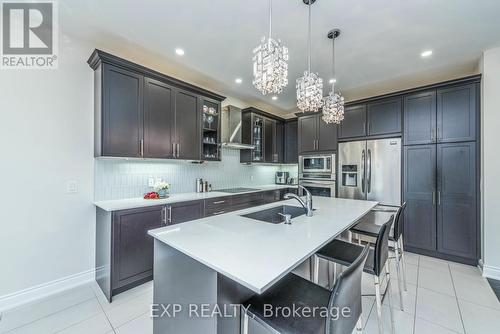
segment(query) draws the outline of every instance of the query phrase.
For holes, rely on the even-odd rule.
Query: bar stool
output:
[[[332,290],[328,290],[294,274],[290,273],[261,295],[257,295],[251,298],[243,304],[242,313],[242,334],[249,334],[249,321],[251,317],[272,333],[291,334],[339,334],[352,333],[356,327],[358,333],[362,333],[362,312],[361,285],[362,273],[369,251],[369,246],[363,247],[357,246],[357,257],[344,272],[340,274]],[[266,317],[266,308],[270,305],[274,311],[280,308],[287,308],[293,310],[294,306],[310,310],[314,308],[326,310],[327,314],[321,315],[318,310],[313,317],[302,317],[286,316],[281,313]],[[345,307],[349,307],[349,317],[343,316],[336,319],[332,316],[332,310],[340,311]]]
[[[363,219],[351,229],[351,232],[358,235],[358,244],[362,244],[359,235],[364,235],[372,238],[376,238],[380,229],[381,225],[377,223],[377,215],[380,216],[387,215],[395,212],[394,229],[393,234],[389,236],[389,239],[393,244],[395,255],[394,257],[388,257],[391,259],[395,259],[399,293],[401,310],[404,310],[403,304],[402,287],[401,281],[403,281],[404,287],[404,291],[407,291],[406,266],[404,255],[404,247],[402,235],[403,231],[402,225],[403,219],[402,219],[404,211],[406,207],[406,201],[401,206],[381,205],[379,209],[373,209],[371,213],[367,215],[367,219]],[[383,207],[390,208],[388,209],[383,209]]]
[[[379,334],[383,334],[382,303],[387,294],[388,297],[391,321],[391,332],[394,334],[394,321],[390,289],[390,275],[388,263],[388,256],[389,252],[388,248],[389,234],[393,222],[394,216],[392,215],[380,228],[374,248],[370,250],[363,271],[374,277],[375,293],[377,308]],[[350,266],[356,259],[360,246],[355,244],[340,240],[335,239],[317,252],[314,256],[313,264],[314,262],[313,280],[316,284],[318,281],[318,276],[319,258],[345,266]],[[385,268],[387,287],[384,293],[381,294],[380,284],[381,284],[380,276]]]

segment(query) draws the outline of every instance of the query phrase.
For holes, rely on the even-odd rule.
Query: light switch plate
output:
[[[66,186],[66,192],[69,193],[77,193],[78,191],[78,184],[76,180],[69,180],[71,181],[67,181]]]

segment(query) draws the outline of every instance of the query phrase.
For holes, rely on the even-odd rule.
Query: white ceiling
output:
[[[306,68],[307,47],[307,6],[300,0],[273,0],[274,36],[282,39],[289,49],[289,84],[276,102],[269,96],[262,96],[252,85],[252,50],[268,30],[268,0],[105,0],[60,0],[62,32],[72,33],[101,45],[115,45],[118,40],[125,48],[152,54],[158,62],[170,63],[171,67],[184,69],[191,74],[182,79],[201,83],[224,94],[233,96],[245,102],[279,113],[296,112],[295,81]],[[483,50],[500,45],[499,0],[318,0],[312,7],[312,70],[318,72],[325,82],[325,96],[329,90],[328,80],[331,76],[331,41],[326,38],[327,31],[335,27],[342,29],[342,35],[336,42],[337,87],[349,97],[360,96],[365,92],[379,92],[381,87],[393,89],[416,82],[427,82],[474,72]],[[431,48],[434,54],[427,59],[420,58],[420,52]],[[186,50],[183,57],[177,56],[174,51],[178,46]],[[238,86],[233,80],[240,76],[244,82]]]

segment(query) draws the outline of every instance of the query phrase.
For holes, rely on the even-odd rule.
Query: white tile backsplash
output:
[[[127,160],[101,159],[95,159],[95,201],[139,197],[152,189],[148,185],[148,178],[160,178],[172,185],[171,193],[195,192],[195,178],[201,178],[208,181],[214,189],[228,188],[242,186],[251,186],[269,184],[274,184],[275,171],[288,171],[291,177],[297,177],[297,165],[248,165],[240,163],[240,152],[236,150],[222,149],[222,162],[206,162],[202,164],[194,164],[190,162],[182,161]]]

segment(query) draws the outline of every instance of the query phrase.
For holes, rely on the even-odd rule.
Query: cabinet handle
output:
[[[176,144],[172,142],[172,155],[175,159],[175,148],[176,146],[174,145]]]
[[[435,130],[434,129],[435,128],[431,129],[431,141],[434,142],[435,140]]]
[[[162,209],[162,223],[163,225],[167,225],[167,208],[165,205]]]
[[[178,142],[177,147],[177,158],[179,158],[180,152],[180,145]]]
[[[435,191],[433,191],[432,194],[432,204],[435,205],[436,204],[435,201]]]
[[[367,133],[370,134],[371,123],[369,121],[367,124]]]
[[[216,215],[223,214],[226,212],[224,211],[218,211],[220,212],[216,212],[212,213],[212,215]]]
[[[143,157],[144,155],[144,141],[145,140],[141,139],[139,145],[140,143],[140,156]]]
[[[221,204],[227,202],[224,200],[220,200],[222,201],[216,201],[212,203],[214,204]]]
[[[436,132],[437,130],[436,137],[437,141],[441,140],[440,139],[439,131],[439,127],[437,127],[437,128]]]
[[[438,191],[438,205],[441,205],[441,193],[442,192]]]
[[[366,133],[367,129],[366,122],[363,122],[363,128]]]
[[[168,209],[168,223],[172,223],[172,206],[169,206]]]

